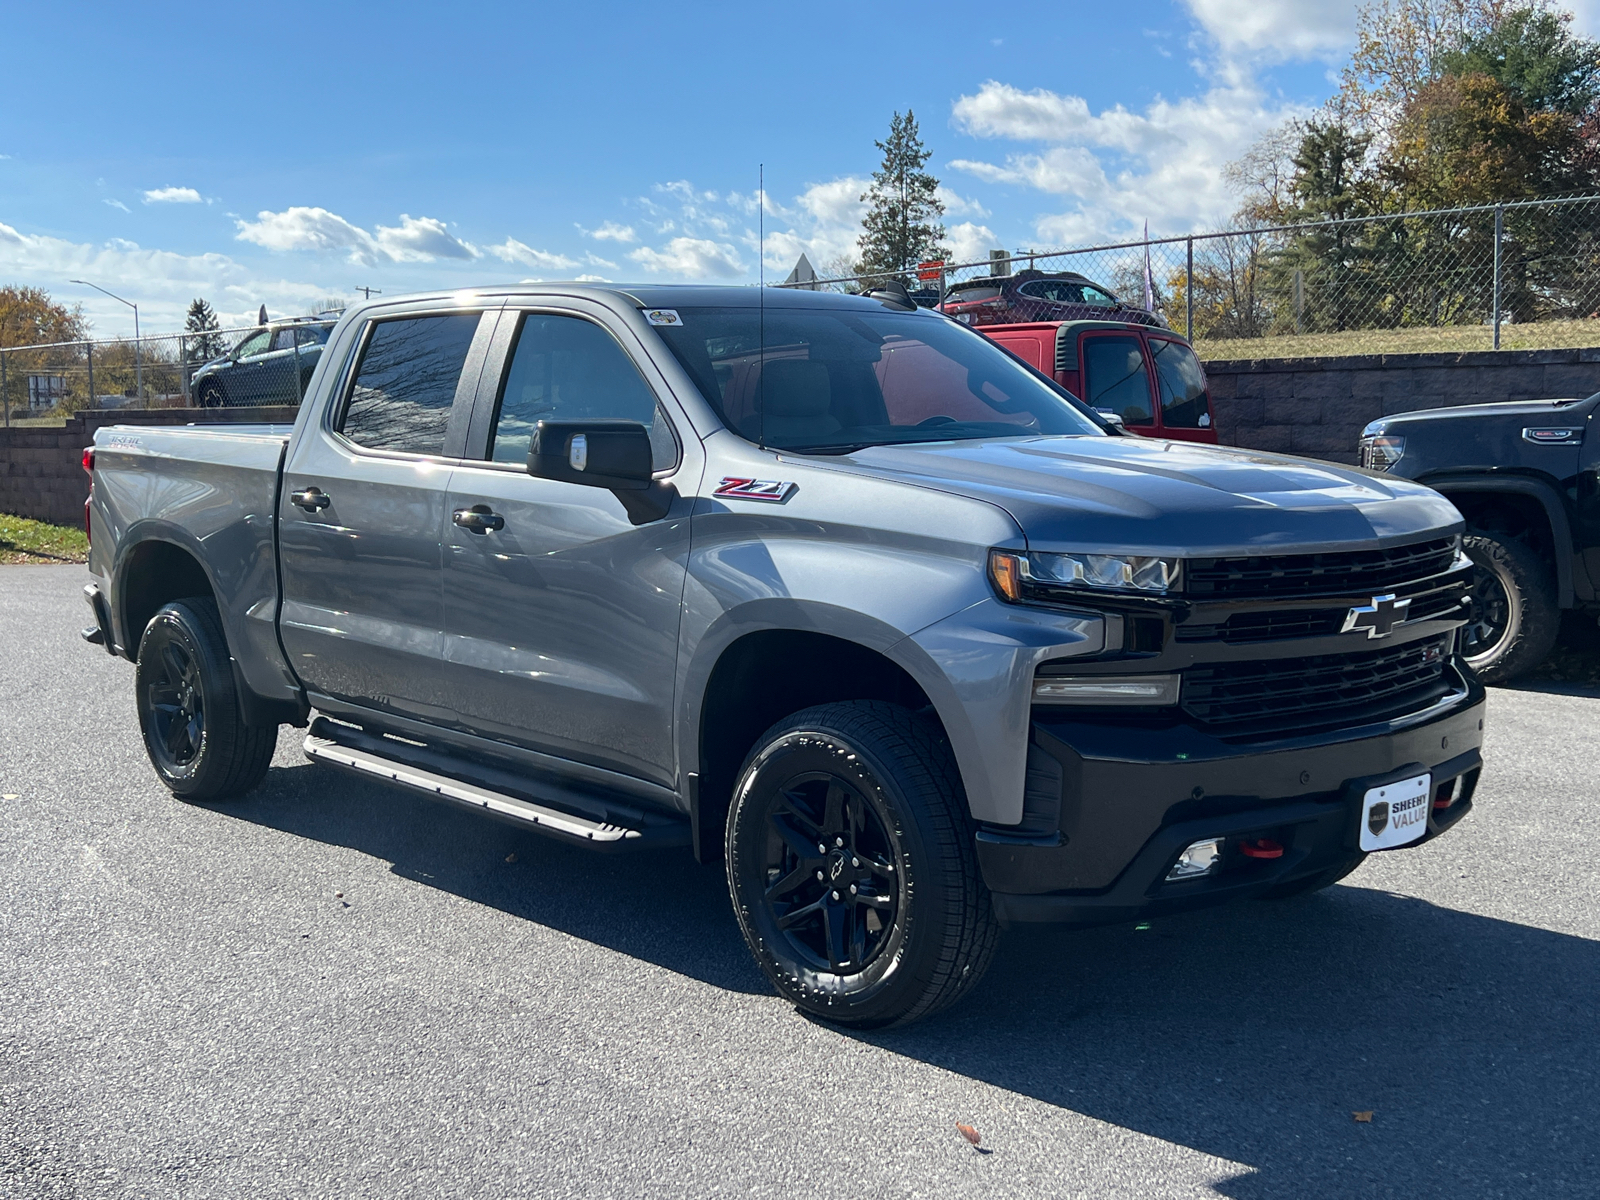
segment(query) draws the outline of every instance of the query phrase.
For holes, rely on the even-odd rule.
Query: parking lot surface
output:
[[[721,873],[678,853],[610,859],[309,766],[286,728],[266,784],[243,800],[211,808],[180,804],[155,782],[134,724],[131,666],[80,642],[82,567],[12,567],[0,577],[0,1196],[1163,1197],[1592,1197],[1600,1193],[1600,1040],[1594,1027],[1600,971],[1600,687],[1551,683],[1492,693],[1478,808],[1452,835],[1413,852],[1380,855],[1326,894],[1094,931],[1007,933],[990,975],[958,1009],[907,1030],[860,1036],[805,1020],[768,991],[739,938]],[[981,1152],[960,1138],[957,1121],[979,1129]]]

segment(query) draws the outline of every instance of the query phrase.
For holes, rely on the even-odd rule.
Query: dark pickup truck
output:
[[[310,725],[303,749],[314,763],[467,807],[594,850],[686,846],[703,861],[725,860],[734,916],[774,987],[808,1011],[859,1027],[913,1020],[957,1000],[984,972],[1003,922],[1099,923],[1329,886],[1373,853],[1423,845],[1467,814],[1480,769],[1484,692],[1456,653],[1472,569],[1460,551],[1461,516],[1434,491],[1402,479],[1274,455],[1117,434],[1062,387],[971,329],[900,298],[787,291],[551,284],[374,300],[346,313],[329,339],[294,427],[106,427],[93,446],[88,638],[135,662],[135,705],[156,774],[180,798],[219,802],[264,779],[282,724]]]
[[[1464,631],[1464,656],[1482,680],[1492,683],[1511,680],[1538,665],[1550,651],[1558,634],[1562,609],[1600,615],[1600,438],[1594,429],[1600,396],[1586,398],[1475,405],[1398,414],[1367,425],[1359,441],[1362,466],[1424,483],[1450,499],[1466,518],[1465,551],[1480,568],[1474,590],[1474,615]]]

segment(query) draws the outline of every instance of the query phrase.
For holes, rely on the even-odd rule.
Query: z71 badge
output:
[[[767,481],[738,477],[724,477],[714,491],[714,496],[779,503],[783,503],[797,491],[798,484],[787,481]]]

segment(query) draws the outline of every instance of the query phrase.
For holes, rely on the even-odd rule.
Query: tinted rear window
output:
[[[477,313],[407,318],[379,322],[372,331],[361,359],[340,429],[347,438],[363,447],[423,454],[442,454],[449,418],[463,366],[480,318]]]

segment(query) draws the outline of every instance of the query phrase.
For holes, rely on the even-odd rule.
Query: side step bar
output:
[[[631,806],[615,805],[549,780],[520,776],[499,768],[478,764],[319,717],[312,721],[303,749],[308,759],[314,763],[399,786],[425,796],[483,812],[560,840],[604,851],[687,846],[691,841],[688,821],[665,815],[647,814]],[[591,815],[570,811],[573,807],[584,809]],[[460,778],[463,774],[474,775],[476,780]]]

